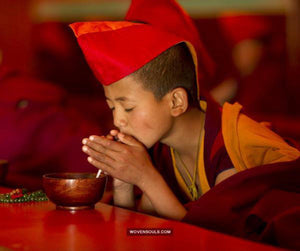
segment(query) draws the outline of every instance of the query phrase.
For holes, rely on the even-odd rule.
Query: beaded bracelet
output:
[[[26,202],[43,201],[47,201],[48,199],[45,193],[41,190],[40,190],[33,192],[28,192],[28,190],[24,188],[20,189],[16,189],[12,191],[9,193],[0,194],[0,203],[19,203]]]

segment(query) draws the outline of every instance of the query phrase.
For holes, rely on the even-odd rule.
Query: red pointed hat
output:
[[[184,40],[177,36],[158,29],[151,25],[122,21],[114,21],[108,22],[104,21],[102,22],[85,22],[75,23],[70,25],[74,32],[87,61],[100,83],[104,85],[109,85],[132,73],[149,62],[164,51],[176,44],[180,43]]]
[[[190,50],[193,57],[196,71],[198,86],[199,88],[199,80],[203,81],[207,75],[212,72],[212,62],[208,56],[202,44],[194,25],[189,17],[174,0],[149,1],[150,5],[144,0],[133,0],[130,8],[126,17],[127,21],[120,21],[84,22],[74,23],[70,25],[74,32],[87,61],[98,80],[104,85],[109,85],[132,73],[146,64],[163,52],[169,48],[181,42],[185,42]],[[197,53],[201,59],[199,68],[198,65]],[[170,15],[167,21],[166,14]],[[148,15],[145,9],[149,10]],[[143,22],[138,24],[136,21]],[[141,17],[139,13],[143,14]]]
[[[204,46],[201,39],[195,23],[182,7],[174,0],[155,0],[151,1],[147,0],[132,0],[130,7],[126,15],[125,20],[130,21],[138,21],[152,25],[176,35],[191,43],[195,49],[197,54],[198,68],[198,74],[199,82],[206,81],[215,74],[215,65]]]

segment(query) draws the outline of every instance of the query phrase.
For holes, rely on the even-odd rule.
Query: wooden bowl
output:
[[[86,209],[90,209],[94,208],[94,204],[98,202],[102,197],[106,186],[107,180],[107,175],[102,173],[100,177],[96,179],[96,174],[92,173],[53,173],[43,175],[43,186],[46,194],[50,201],[56,204],[56,209],[75,210]]]

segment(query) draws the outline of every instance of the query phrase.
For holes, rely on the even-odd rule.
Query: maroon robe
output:
[[[256,241],[259,241],[287,248],[300,249],[300,240],[299,236],[300,230],[300,158],[296,160],[289,162],[284,162],[255,167],[239,173],[225,180],[210,190],[196,201],[187,204],[188,212],[183,221],[216,231]]]
[[[298,240],[298,236],[300,232],[300,184],[299,180],[300,174],[300,159],[295,161],[273,164],[252,168],[237,174],[229,178],[215,186],[215,179],[220,172],[233,167],[233,166],[225,148],[221,131],[221,109],[215,102],[208,101],[206,114],[205,127],[204,158],[206,175],[211,189],[199,198],[197,201],[191,202],[180,188],[176,179],[170,153],[169,147],[158,143],[152,150],[153,162],[160,172],[179,200],[184,203],[188,213],[182,221],[213,230],[244,238],[289,248],[299,248],[300,244]]]

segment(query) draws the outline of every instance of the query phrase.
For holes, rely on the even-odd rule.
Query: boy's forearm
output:
[[[171,219],[180,220],[184,217],[186,213],[186,209],[184,207],[176,197],[166,183],[160,174],[156,172],[154,172],[151,179],[149,179],[142,184],[140,188],[146,194],[154,208],[157,214],[163,217],[169,218]]]
[[[117,206],[132,209],[136,208],[135,207],[134,188],[132,184],[130,184],[123,182],[121,185],[119,181],[116,182],[114,179],[113,186],[113,197],[114,205]]]
[[[154,207],[153,206],[151,202],[145,193],[143,193],[141,198],[139,202],[138,201],[137,210],[144,213],[153,215],[157,215],[157,214]]]

